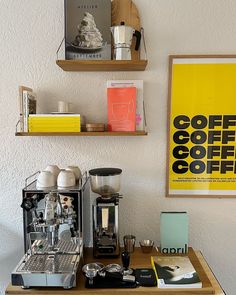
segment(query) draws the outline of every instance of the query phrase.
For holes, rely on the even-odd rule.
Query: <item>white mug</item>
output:
[[[36,186],[37,188],[41,188],[54,187],[56,184],[55,178],[53,174],[51,173],[53,172],[47,171],[41,171],[39,175],[38,176]]]
[[[63,188],[75,186],[76,182],[75,176],[73,172],[68,170],[61,170],[61,171],[58,176],[57,181],[57,183],[58,187],[62,187]]]
[[[60,169],[57,165],[48,165],[45,169],[44,171],[50,171],[54,176],[55,180],[57,180],[57,178],[61,170]]]
[[[72,104],[64,101],[58,101],[58,112],[63,113],[68,113],[70,110],[70,105]]]
[[[65,169],[71,171],[74,173],[76,180],[77,182],[81,177],[81,171],[78,166],[69,166]]]

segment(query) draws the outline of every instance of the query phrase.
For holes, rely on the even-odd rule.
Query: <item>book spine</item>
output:
[[[151,255],[151,265],[154,271],[157,281],[157,287],[158,285],[158,279],[159,281],[158,276],[156,269],[154,261],[154,259]]]
[[[28,93],[27,91],[23,91],[23,128],[24,132],[28,132],[28,117],[29,113],[28,106],[29,101],[28,98]]]

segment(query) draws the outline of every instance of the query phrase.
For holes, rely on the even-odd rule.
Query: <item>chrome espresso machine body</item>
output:
[[[75,187],[60,189],[56,187],[40,190],[36,188],[36,180],[32,182],[28,185],[26,180],[26,186],[23,190],[23,198],[22,202],[24,230],[24,238],[25,254],[12,273],[12,285],[22,286],[23,288],[36,287],[61,287],[68,289],[76,286],[76,274],[82,263],[83,251],[83,242],[84,219],[86,204],[89,199],[89,195],[90,189],[87,175],[85,175]]]
[[[119,195],[120,185],[120,177],[123,170],[116,168],[97,168],[89,171],[91,187],[92,191],[100,195],[101,196],[97,197],[93,206],[93,253],[94,257],[118,257],[120,253],[119,232],[119,199],[122,197]]]

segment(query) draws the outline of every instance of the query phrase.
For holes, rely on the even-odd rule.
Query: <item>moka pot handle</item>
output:
[[[132,35],[136,37],[136,41],[135,50],[138,51],[140,46],[141,40],[141,32],[136,30],[135,30],[134,34]]]

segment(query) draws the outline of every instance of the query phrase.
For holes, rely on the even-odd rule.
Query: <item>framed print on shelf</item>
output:
[[[236,198],[236,55],[172,55],[169,61],[169,102],[168,135],[167,166],[167,197],[204,197],[215,198],[227,197]]]

